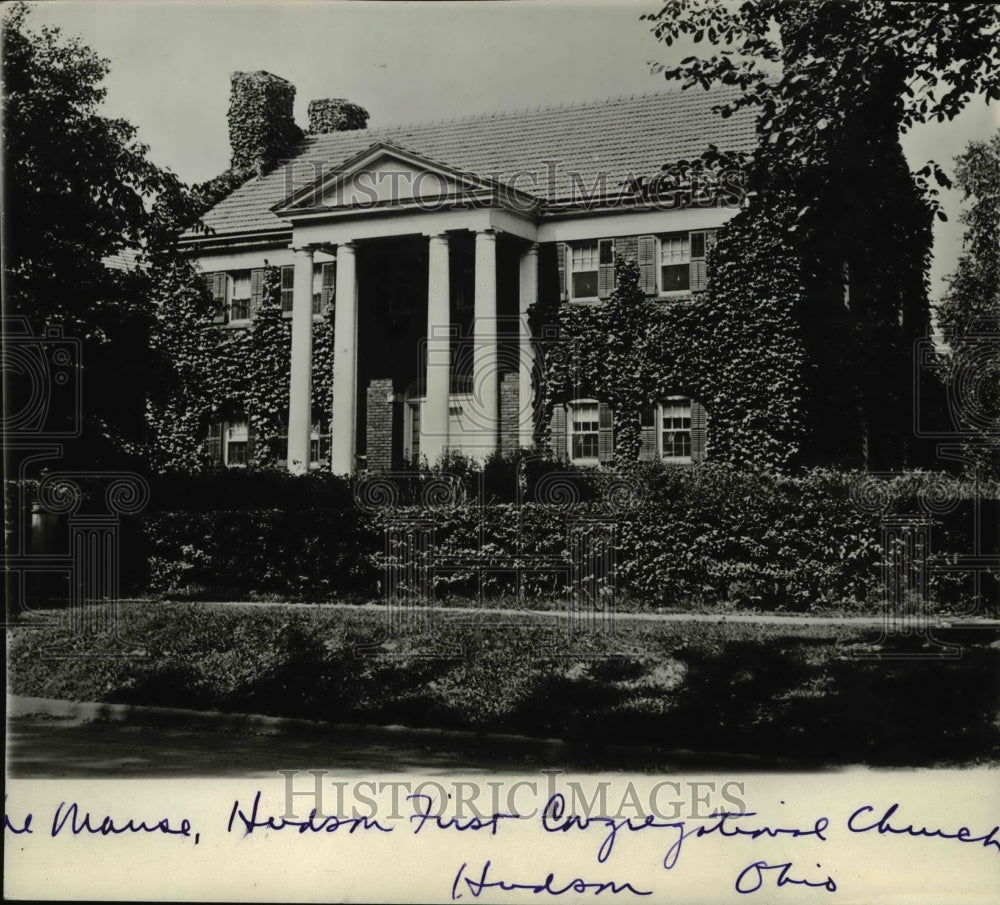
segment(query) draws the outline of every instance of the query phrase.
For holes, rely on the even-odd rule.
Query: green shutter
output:
[[[263,302],[264,274],[265,272],[263,268],[259,268],[251,270],[250,277],[250,316],[255,317]]]
[[[206,275],[206,280],[213,303],[213,323],[226,323],[228,316],[228,274],[224,272],[215,272]]]
[[[654,235],[638,236],[637,258],[640,274],[640,288],[646,296],[656,295],[657,291],[656,276],[656,241]]]
[[[554,458],[558,461],[566,461],[568,457],[567,452],[567,416],[566,405],[562,403],[556,403],[553,407],[552,416],[550,424],[551,430],[551,448]]]
[[[691,405],[691,454],[693,462],[700,462],[706,460],[707,448],[707,412],[701,404],[692,400]]]
[[[560,300],[565,302],[569,297],[568,284],[569,274],[568,270],[569,250],[568,246],[564,243],[557,243],[556,247],[557,255],[558,281]]]
[[[208,434],[206,442],[206,451],[210,464],[214,466],[220,466],[222,463],[222,438],[223,424],[220,422],[215,422],[209,425]]]
[[[330,262],[322,264],[322,272],[321,281],[322,285],[321,296],[321,313],[326,314],[329,310],[334,300],[335,288],[335,263]]]
[[[281,307],[283,314],[291,314],[293,308],[294,294],[294,265],[289,265],[281,267]]]
[[[602,299],[608,298],[614,289],[615,279],[615,244],[613,239],[603,239],[598,242],[599,254],[598,287],[598,296]]]
[[[707,234],[702,231],[690,233],[689,238],[691,253],[689,287],[691,291],[701,291],[705,289],[707,280],[706,259]]]
[[[610,463],[614,457],[614,431],[613,412],[610,406],[604,403],[599,403],[599,410],[598,460],[602,463]]]
[[[644,416],[641,420],[640,431],[640,438],[639,461],[654,461],[656,458],[656,442],[655,409],[650,409],[643,413]]]

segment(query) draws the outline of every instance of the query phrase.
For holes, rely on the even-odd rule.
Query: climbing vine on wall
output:
[[[187,265],[177,264],[158,278],[158,319],[154,342],[159,358],[172,372],[166,383],[171,389],[150,402],[147,413],[152,435],[150,449],[152,464],[159,470],[195,470],[209,466],[205,442],[210,423],[245,415],[252,439],[247,463],[253,468],[281,467],[289,401],[289,379],[291,355],[291,320],[283,316],[280,295],[280,267],[265,269],[263,299],[249,327],[238,329],[211,325],[211,303],[197,274]],[[332,399],[332,307],[322,320],[314,320],[312,405],[323,431],[328,431]]]
[[[616,266],[616,289],[602,305],[547,304],[542,300],[533,313],[535,327],[556,328],[558,342],[540,344],[544,424],[548,424],[553,404],[581,397],[599,398],[615,410],[615,462],[636,461],[640,452],[640,415],[669,395],[689,395],[708,409],[710,457],[750,468],[783,469],[799,450],[802,428],[800,383],[804,355],[795,324],[798,297],[795,262],[791,255],[779,256],[738,218],[722,232],[710,259],[710,268],[720,254],[734,255],[747,262],[749,274],[735,283],[732,272],[689,301],[667,302],[647,299],[640,288],[638,267],[634,261],[619,259]],[[768,286],[766,292],[748,292],[747,278]],[[544,429],[538,439],[543,446],[549,441]]]

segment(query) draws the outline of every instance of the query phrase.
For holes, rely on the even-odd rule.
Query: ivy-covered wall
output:
[[[156,358],[169,364],[174,373],[169,383],[174,390],[150,401],[148,418],[152,434],[150,448],[154,466],[159,470],[197,470],[209,465],[205,441],[210,424],[242,414],[248,419],[251,440],[247,463],[253,467],[280,467],[288,411],[292,321],[281,313],[280,267],[265,268],[263,300],[248,327],[232,328],[211,326],[212,302],[189,267],[178,265],[176,272],[161,275]],[[314,320],[312,408],[321,415],[321,425],[328,430],[332,401],[332,361],[333,305],[322,320]]]

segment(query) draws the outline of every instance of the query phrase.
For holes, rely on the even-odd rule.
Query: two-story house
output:
[[[184,243],[205,274],[215,300],[220,329],[250,328],[262,294],[264,266],[281,267],[281,304],[291,323],[287,463],[296,472],[327,457],[334,473],[389,469],[401,461],[434,461],[447,449],[482,459],[495,450],[531,446],[538,424],[534,347],[528,311],[544,293],[573,305],[600,305],[614,290],[616,256],[637,261],[645,296],[665,306],[686,302],[706,286],[706,255],[715,233],[741,204],[738,186],[723,187],[700,199],[644,190],[667,163],[697,158],[711,143],[728,151],[748,151],[754,143],[753,120],[744,112],[725,120],[711,109],[726,98],[718,93],[674,91],[375,129],[357,128],[367,117],[338,117],[338,101],[313,102],[310,129],[275,168],[246,182],[205,215],[208,234],[190,234]],[[668,392],[644,419],[644,440],[664,460],[683,463],[704,457],[711,416],[696,398]],[[599,397],[560,402],[552,416],[550,436],[557,457],[593,465],[613,455],[613,414]],[[267,72],[234,78],[234,92],[250,85],[267,115],[253,141],[275,158],[291,128],[294,88]],[[332,412],[312,411],[313,323],[333,306]],[[245,461],[248,424],[238,418],[212,426],[212,450],[219,461],[233,466]],[[234,141],[242,140],[241,125],[230,123]],[[331,424],[329,436],[316,428],[320,420]]]

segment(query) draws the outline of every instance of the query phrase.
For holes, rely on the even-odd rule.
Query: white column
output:
[[[427,330],[425,388],[426,392],[421,417],[420,454],[432,466],[448,447],[451,358],[450,347],[450,283],[449,240],[446,234],[431,236],[429,240]]]
[[[312,353],[313,249],[309,247],[295,248],[294,259],[294,280],[291,337],[291,351],[287,464],[289,472],[296,474],[305,473],[308,469],[310,457],[311,421]]]
[[[333,397],[331,435],[331,469],[334,474],[353,475],[355,466],[357,395],[357,340],[358,306],[356,274],[356,255],[354,243],[346,242],[338,245],[336,257],[336,275],[333,349]]]
[[[473,352],[473,384],[475,415],[481,438],[479,445],[483,458],[498,448],[499,423],[498,400],[498,341],[496,278],[496,232],[488,229],[476,232],[475,243],[474,347]]]
[[[534,418],[534,404],[532,384],[532,373],[534,357],[528,311],[529,307],[537,302],[538,272],[538,243],[531,243],[522,253],[520,261],[519,308],[520,325],[519,330],[519,446],[523,448],[531,446],[533,438]]]

